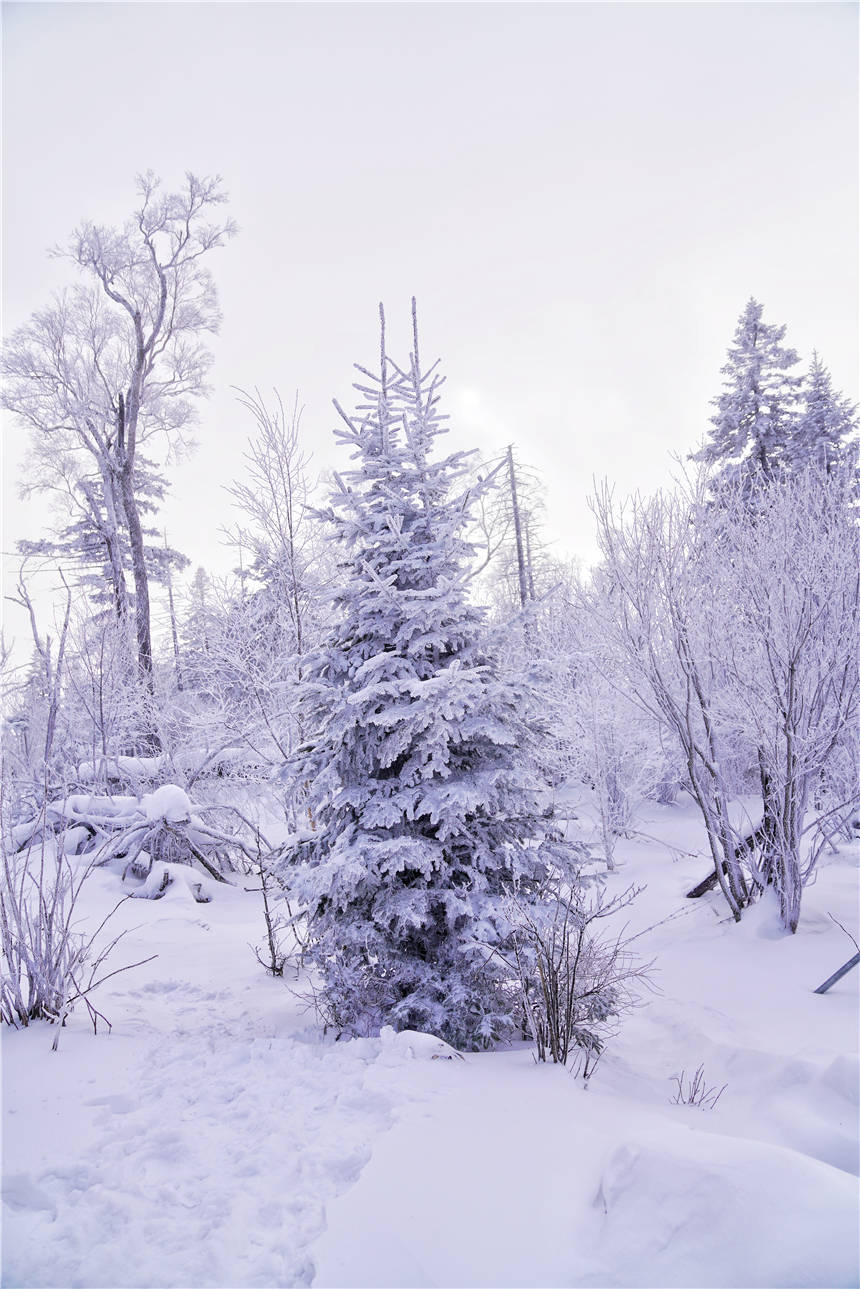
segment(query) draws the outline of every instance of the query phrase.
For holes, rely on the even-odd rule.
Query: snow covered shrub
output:
[[[385,351],[384,319],[380,375],[363,374],[357,388],[364,402],[338,433],[358,465],[340,478],[326,517],[340,541],[343,584],[335,596],[336,619],[322,646],[306,658],[300,713],[310,737],[287,768],[312,825],[283,855],[282,879],[308,913],[308,959],[323,975],[317,997],[322,1018],[344,1032],[375,1033],[383,1026],[431,1031],[459,1048],[485,1046],[514,1028],[516,1007],[509,966],[497,951],[511,944],[508,898],[514,890],[525,907],[540,899],[548,867],[561,867],[573,881],[573,854],[538,805],[530,764],[540,733],[530,718],[525,686],[506,684],[482,642],[485,615],[468,600],[466,583],[471,547],[463,537],[473,493],[463,486],[467,453],[433,461],[431,451],[443,428],[438,404],[440,376],[421,370],[413,305],[414,347],[409,368],[401,370]]]
[[[0,644],[0,700],[3,718],[0,728],[0,759],[4,808],[7,813],[36,812],[50,785],[63,782],[69,772],[71,735],[64,697],[68,662],[68,642],[71,611],[71,593],[67,590],[64,615],[56,624],[56,638],[42,632],[37,622],[36,610],[28,588],[27,560],[23,559],[15,593],[9,598],[28,613],[34,650],[27,668],[8,666],[10,659]]]
[[[258,855],[256,870],[260,875],[265,934],[262,940],[254,949],[256,959],[271,975],[281,977],[297,946],[293,930],[295,922],[289,902],[285,897],[282,885],[270,869],[268,860]],[[299,964],[301,960],[300,952],[296,954]],[[287,940],[288,933],[293,937]]]
[[[74,869],[60,842],[43,837],[39,844],[22,851],[4,843],[2,850],[3,871],[0,886],[0,946],[2,950],[2,972],[0,976],[0,1021],[20,1029],[39,1019],[63,1026],[78,1001],[84,1002],[96,1033],[99,1020],[111,1026],[91,1002],[90,995],[113,972],[101,970],[124,933],[101,945],[98,940],[108,918],[93,933],[78,930],[78,899],[92,865]],[[56,1051],[60,1034],[56,1034],[53,1046]],[[118,969],[127,970],[141,962]]]
[[[633,887],[610,899],[600,887],[592,897],[579,888],[560,896],[551,908],[530,909],[515,900],[512,919],[516,927],[513,942],[522,1009],[537,1050],[537,1059],[566,1065],[573,1057],[585,1081],[592,1075],[614,1026],[635,1002],[634,982],[647,982],[648,968],[631,952],[619,936],[600,935],[595,924],[617,913],[634,899],[638,891]]]

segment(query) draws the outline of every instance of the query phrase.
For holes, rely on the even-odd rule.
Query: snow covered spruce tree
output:
[[[858,421],[857,408],[843,395],[833,387],[830,371],[822,362],[818,354],[814,353],[801,393],[801,405],[791,443],[791,455],[795,469],[823,468],[828,476],[839,470],[846,472],[848,477],[857,482],[859,449],[857,438]]]
[[[812,467],[852,471],[856,475],[858,455],[857,434],[857,409],[833,386],[830,372],[816,353],[805,377],[792,373],[799,361],[796,351],[783,343],[787,328],[763,322],[763,305],[751,298],[740,316],[722,373],[725,378],[722,392],[713,400],[716,410],[706,442],[691,458],[714,468],[714,481],[722,487],[737,482],[750,491]]]
[[[721,370],[725,378],[722,392],[714,401],[717,410],[712,419],[708,439],[692,459],[717,467],[717,477],[722,482],[756,473],[769,480],[778,476],[795,421],[800,378],[790,372],[799,361],[797,353],[783,344],[787,327],[768,324],[763,321],[763,306],[751,297],[739,319],[726,363]]]
[[[335,404],[344,424],[335,433],[352,451],[355,467],[336,478],[337,489],[325,514],[340,544],[344,582],[335,597],[335,623],[321,647],[308,657],[301,699],[305,729],[317,731],[290,764],[295,783],[306,786],[310,830],[284,855],[282,878],[308,911],[309,957],[323,975],[318,1001],[321,1017],[344,1032],[369,1035],[384,1025],[432,1031],[458,1047],[481,1048],[512,1029],[518,1004],[506,950],[510,943],[509,896],[535,906],[544,899],[549,872],[575,880],[574,854],[540,810],[527,767],[540,732],[530,716],[527,690],[503,683],[493,659],[482,649],[483,612],[469,603],[466,584],[471,548],[463,535],[474,493],[464,485],[468,452],[432,460],[434,442],[443,431],[437,364],[425,372],[420,365],[414,300],[412,356],[407,370],[399,368],[386,353],[384,313],[379,376],[358,367],[360,404],[352,417]]]

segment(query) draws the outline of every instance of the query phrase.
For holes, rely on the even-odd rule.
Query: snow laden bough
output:
[[[65,855],[86,856],[94,867],[115,866],[120,870],[124,893],[137,898],[160,899],[175,880],[185,883],[197,903],[210,902],[209,884],[200,878],[200,870],[217,883],[229,883],[226,873],[236,871],[236,859],[241,855],[252,861],[258,858],[241,837],[216,827],[204,817],[220,807],[200,807],[193,805],[184,789],[174,784],[164,784],[143,797],[76,794],[45,805],[39,817],[15,828],[15,841],[21,849],[46,834],[61,837]]]

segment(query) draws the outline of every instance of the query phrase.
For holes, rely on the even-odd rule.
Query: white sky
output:
[[[26,319],[72,271],[44,254],[83,218],[119,223],[134,207],[134,174],[151,167],[171,186],[188,170],[223,175],[242,235],[211,259],[225,316],[214,367],[215,396],[202,410],[198,455],[174,473],[174,496],[164,514],[172,543],[215,572],[230,567],[217,530],[229,518],[220,488],[238,469],[249,422],[232,399],[231,384],[302,393],[305,439],[319,466],[337,463],[330,398],[350,400],[351,364],[375,359],[377,301],[385,300],[392,337],[408,346],[409,296],[418,295],[425,357],[442,356],[454,426],[450,446],[498,448],[513,440],[521,458],[545,471],[549,531],[559,553],[595,557],[587,500],[593,475],[609,476],[622,492],[659,487],[672,475],[671,454],[692,450],[702,438],[736,320],[750,294],[764,302],[766,321],[788,323],[788,339],[806,360],[816,346],[843,392],[858,398],[858,10],[855,4],[56,4],[4,3],[3,270],[4,334]],[[43,529],[45,506],[15,500],[20,432],[5,425],[5,551]]]

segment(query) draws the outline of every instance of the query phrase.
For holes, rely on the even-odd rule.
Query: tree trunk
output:
[[[525,550],[529,597],[533,602],[536,598],[534,584],[533,567],[531,545],[531,522],[530,517],[527,513],[525,524]]]
[[[175,608],[172,583],[172,575],[168,559],[166,566],[166,579],[171,630],[177,688],[179,692],[183,692],[183,683]],[[167,547],[166,530],[164,536],[165,550]],[[241,589],[244,601],[244,583]]]
[[[135,593],[135,613],[139,671],[140,677],[149,692],[153,692],[153,671],[148,580],[142,531],[137,504],[131,479],[131,469],[124,468],[121,475],[122,496],[128,529]]]
[[[91,518],[104,545],[110,569],[115,613],[119,623],[125,621],[128,613],[128,595],[123,562],[118,513],[122,510],[121,498],[118,494],[118,484],[110,460],[100,456],[98,461],[102,484],[103,503],[100,507],[93,486],[89,481],[82,481],[80,486],[89,506]]]
[[[525,608],[527,600],[527,590],[522,528],[517,495],[515,470],[512,449],[512,445],[509,445],[507,454],[508,458],[509,476],[516,543],[519,589],[521,608]]]
[[[121,394],[119,398],[117,444],[119,465],[118,474],[122,501],[129,538],[135,594],[135,615],[139,679],[148,698],[154,699],[154,688],[149,591],[143,536],[133,478],[134,441],[136,428],[130,415],[126,420],[126,404]],[[153,753],[161,750],[161,741],[151,721],[147,718],[146,741]]]
[[[759,842],[762,858],[760,867],[766,885],[773,885],[775,876],[776,844],[778,833],[778,799],[773,789],[771,777],[766,768],[763,749],[759,748],[758,755],[763,812],[762,823],[757,831],[760,835]]]

